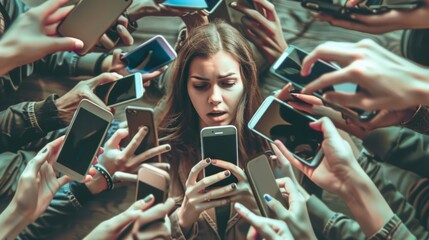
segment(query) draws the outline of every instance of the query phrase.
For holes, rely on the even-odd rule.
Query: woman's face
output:
[[[229,54],[223,51],[221,51],[208,58],[197,57],[191,62],[187,87],[190,99],[200,118],[200,128],[210,126],[228,125],[235,119],[237,107],[244,93],[244,88],[241,76],[239,63]]]

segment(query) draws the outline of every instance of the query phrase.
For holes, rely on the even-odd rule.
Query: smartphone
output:
[[[334,4],[329,2],[317,0],[304,0],[300,3],[303,7],[313,11],[322,12],[333,16],[337,18],[352,20],[350,17],[350,13],[365,14],[367,15],[380,14],[385,12],[389,10],[387,9],[372,9],[368,8],[348,7],[342,7],[344,6]]]
[[[229,162],[235,165],[238,165],[238,149],[237,130],[235,126],[229,125],[224,126],[205,127],[201,131],[201,147],[202,159],[209,158],[213,159],[217,159]],[[214,188],[219,187],[238,182],[237,178],[236,178],[232,173],[229,177],[210,186],[209,188]],[[210,165],[204,169],[204,177],[206,177],[225,171],[225,169],[212,165]]]
[[[142,98],[145,91],[143,84],[142,77],[140,73],[135,73],[112,82],[107,83],[97,86],[94,90],[94,92],[107,106],[112,107],[116,106],[136,100]]]
[[[207,6],[209,6],[205,9],[203,11],[207,13],[208,14],[209,14],[213,13],[222,2],[224,0],[206,0]]]
[[[66,133],[64,141],[59,154],[58,159],[54,166],[55,169],[69,176],[73,179],[79,181],[83,181],[88,170],[92,162],[94,157],[97,153],[102,141],[106,134],[111,122],[113,119],[113,114],[88,100],[82,100],[79,105],[73,117]]]
[[[316,61],[312,67],[310,74],[304,77],[300,75],[303,60],[308,54],[308,53],[294,46],[290,45],[287,49],[272,66],[270,70],[274,75],[284,80],[293,84],[295,88],[301,90],[308,84],[322,75],[339,69],[338,67],[320,60]],[[329,102],[322,98],[322,95],[326,92],[333,91],[349,93],[353,94],[359,91],[359,86],[354,83],[341,83],[315,92],[314,95],[322,99],[325,104],[334,109],[341,112],[351,118],[364,122],[371,120],[377,113],[377,111],[366,111],[354,108],[348,108]]]
[[[177,55],[175,51],[162,35],[157,35],[137,47],[133,50],[124,55],[121,59],[126,65],[128,71],[133,72],[139,71],[137,72],[145,73],[152,72],[166,65],[176,59]],[[149,59],[147,60],[147,56]]]
[[[360,6],[360,7],[372,9],[389,9],[387,10],[394,9],[404,9],[404,10],[408,9],[412,9],[420,6],[423,5],[423,1],[409,0],[368,0],[358,5]]]
[[[266,154],[261,154],[248,162],[245,168],[245,171],[254,196],[260,210],[262,216],[265,217],[276,218],[276,214],[269,208],[264,199],[264,195],[267,194],[276,199],[285,207],[289,206],[283,197],[277,184],[270,164]]]
[[[133,0],[80,0],[70,13],[58,26],[58,32],[61,36],[68,37],[73,37],[82,40],[84,44],[83,48],[76,51],[79,55],[85,55],[97,42],[100,38],[111,26],[125,10],[129,7]]]
[[[166,0],[162,2],[163,5],[174,8],[180,8],[189,9],[202,10],[207,8],[208,6],[206,2],[206,0]]]
[[[128,125],[129,133],[129,138],[132,139],[138,132],[140,127],[144,126],[148,126],[148,132],[136,150],[134,155],[137,155],[149,149],[154,147],[159,146],[158,140],[157,129],[154,122],[154,113],[152,109],[148,108],[132,106],[127,106],[125,112]],[[145,161],[146,162],[162,162],[159,155]]]
[[[309,123],[316,121],[314,117],[299,111],[286,103],[272,96],[268,96],[252,117],[248,124],[249,129],[271,142],[278,138],[298,160],[311,167],[316,167],[322,159],[323,153],[321,150],[321,146],[323,139],[323,134],[320,132],[310,128]]]
[[[142,164],[142,166],[138,172],[138,176],[136,192],[136,200],[144,199],[148,194],[153,194],[155,198],[153,206],[154,205],[165,202],[168,197],[169,190],[170,178],[169,174],[165,171],[153,166],[149,164]]]

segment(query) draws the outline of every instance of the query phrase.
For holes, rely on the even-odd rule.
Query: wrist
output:
[[[178,213],[178,217],[179,221],[178,222],[184,236],[189,236],[190,233],[192,228],[192,223],[189,224],[185,219],[182,213],[183,209],[184,208],[180,207]]]
[[[0,235],[2,239],[15,239],[18,234],[29,224],[33,221],[31,215],[30,211],[23,211],[22,208],[19,208],[14,199],[7,207],[0,215],[0,224],[2,228]]]
[[[101,64],[101,70],[100,68],[101,73],[108,72],[109,72],[112,66],[113,56],[114,55],[110,55],[106,56],[102,61]]]
[[[90,192],[91,192],[91,194],[95,195],[104,191],[108,189],[108,185],[105,179],[100,172],[96,171],[98,172],[93,176],[92,180],[86,183],[85,184]]]
[[[12,47],[11,48],[6,44],[0,44],[0,66],[2,66],[0,69],[0,76],[4,75],[6,74],[17,66],[14,66],[13,63],[15,61],[11,61],[11,59],[16,59],[17,57],[17,55],[16,48]]]

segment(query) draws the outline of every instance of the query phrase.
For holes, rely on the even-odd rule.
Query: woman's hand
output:
[[[258,207],[256,202],[244,171],[237,166],[229,162],[218,160],[212,159],[211,164],[218,167],[225,169],[229,171],[237,178],[238,182],[235,189],[227,195],[229,199],[233,202],[239,202],[245,206],[253,211],[259,211]]]
[[[246,35],[260,50],[270,64],[273,64],[287,48],[288,46],[284,38],[281,24],[274,5],[267,0],[253,0],[253,4],[255,9],[246,7],[236,2],[233,2],[229,5],[236,10],[241,12],[245,15],[242,19]]]
[[[192,168],[190,173],[186,182],[186,192],[181,206],[178,211],[179,224],[182,230],[185,234],[189,232],[193,225],[198,219],[199,215],[204,211],[208,209],[229,204],[231,201],[226,195],[234,191],[237,187],[236,183],[208,191],[205,189],[217,182],[218,182],[231,176],[231,172],[229,170],[206,177],[197,182],[197,178],[201,171],[211,164],[211,160],[209,158],[202,160]]]
[[[309,124],[315,130],[323,132],[324,138],[322,145],[322,149],[324,156],[320,164],[315,168],[307,166],[295,158],[278,139],[275,141],[275,145],[279,148],[280,152],[297,168],[310,178],[315,183],[324,189],[332,193],[339,194],[347,194],[347,187],[350,181],[349,177],[351,172],[363,172],[360,166],[357,162],[350,146],[339,134],[332,122],[328,118],[324,117],[314,123]]]

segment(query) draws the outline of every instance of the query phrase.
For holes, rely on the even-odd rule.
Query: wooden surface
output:
[[[285,37],[289,44],[295,45],[305,50],[311,51],[315,46],[326,41],[344,41],[355,42],[365,38],[371,38],[394,52],[399,53],[401,32],[395,32],[383,35],[377,36],[351,31],[339,28],[333,27],[326,23],[314,21],[312,13],[302,8],[299,2],[294,2],[283,0],[277,0],[275,4],[283,26]],[[100,222],[113,216],[125,210],[134,201],[135,187],[133,183],[128,186],[116,189],[102,194],[92,201],[74,216],[67,219],[61,220],[68,225],[52,237],[52,239],[81,239]],[[136,45],[153,36],[161,33],[172,44],[174,44],[181,22],[179,18],[156,17],[146,17],[139,21],[139,31],[134,34],[136,42]],[[71,87],[75,83],[68,81],[64,82],[64,89],[61,83],[51,79],[47,81],[40,79],[33,81],[26,81],[18,95],[26,99],[41,99],[52,92],[64,93],[66,89]],[[263,85],[265,95],[271,93],[271,91],[282,87],[284,83],[267,75]],[[118,109],[116,114],[121,114],[122,110]],[[147,104],[143,100],[137,104]],[[148,104],[152,106],[155,102]]]

